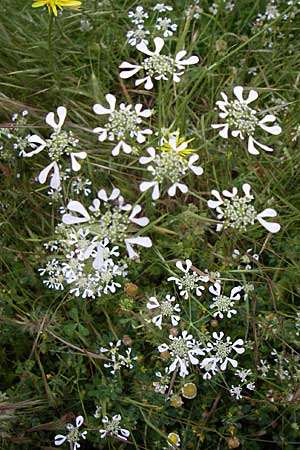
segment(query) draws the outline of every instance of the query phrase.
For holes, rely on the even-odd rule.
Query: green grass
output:
[[[173,1],[170,16],[179,28],[166,42],[162,53],[173,55],[183,48],[200,58],[199,64],[189,67],[179,83],[157,81],[151,92],[134,85],[134,78],[120,80],[118,67],[122,61],[141,61],[139,52],[126,42],[126,32],[132,27],[126,14],[140,4],[154,17],[150,8],[157,2],[143,1],[83,1],[82,11],[64,11],[53,23],[49,34],[50,16],[42,8],[32,9],[29,0],[2,0],[2,17],[0,27],[0,124],[11,127],[11,114],[27,109],[29,113],[24,133],[48,137],[50,132],[44,121],[45,114],[63,104],[69,110],[65,127],[80,139],[80,148],[89,154],[79,174],[92,180],[93,197],[80,199],[87,207],[100,188],[119,187],[127,203],[141,205],[150,222],[139,234],[152,237],[153,247],[140,251],[140,260],[130,264],[126,281],[118,292],[95,299],[81,299],[62,291],[48,290],[38,272],[50,258],[43,243],[55,238],[54,230],[61,217],[57,209],[72,198],[69,180],[63,184],[62,198],[59,204],[48,205],[48,184],[41,185],[34,179],[50,160],[44,152],[29,159],[19,157],[10,140],[0,137],[4,147],[0,154],[0,331],[1,335],[0,358],[0,447],[4,449],[54,449],[54,435],[64,433],[65,425],[79,415],[84,416],[87,441],[81,441],[81,449],[167,449],[166,436],[173,431],[181,435],[181,449],[222,449],[239,447],[246,450],[267,449],[300,449],[299,345],[296,324],[300,292],[299,276],[300,222],[300,163],[299,140],[293,138],[300,119],[299,96],[299,30],[300,8],[280,3],[280,15],[260,28],[252,28],[257,15],[266,11],[267,1],[239,0],[230,12],[219,0],[219,13],[214,17],[209,11],[210,2],[203,2],[204,11],[199,20],[185,20],[183,12],[189,2]],[[196,150],[205,173],[198,177],[191,175],[185,179],[190,191],[172,198],[165,194],[154,204],[148,191],[142,195],[138,188],[148,171],[137,162],[149,145],[156,145],[154,136],[139,146],[139,154],[111,156],[112,145],[109,141],[99,142],[92,129],[103,122],[91,109],[95,103],[105,104],[106,93],[113,93],[119,102],[138,104],[155,110],[149,125],[152,130],[179,128],[183,136],[194,139],[190,146]],[[184,382],[194,382],[199,390],[196,398],[179,406],[152,390],[156,371],[164,371],[165,363],[156,348],[168,340],[169,330],[165,325],[161,331],[152,324],[146,303],[153,294],[161,299],[168,293],[175,295],[183,314],[178,330],[186,329],[198,340],[205,341],[205,333],[223,331],[234,340],[241,338],[247,341],[245,353],[236,357],[240,367],[252,370],[256,388],[253,392],[245,389],[240,401],[229,395],[230,387],[239,383],[233,369],[221,372],[210,380],[203,380],[199,366],[193,366],[187,378],[174,377],[174,393],[180,395]],[[247,151],[247,140],[221,138],[210,124],[219,122],[215,103],[225,91],[232,100],[232,88],[238,85],[257,90],[259,95],[253,107],[275,115],[282,128],[280,136],[258,133],[258,140],[274,148],[274,152],[252,156]],[[209,295],[183,300],[175,286],[167,281],[168,276],[178,274],[175,263],[188,257],[200,271],[220,272],[227,293],[234,286],[252,284],[254,289],[239,305],[237,315],[231,319],[213,320]],[[244,233],[229,229],[216,233],[216,215],[206,206],[212,190],[241,188],[244,182],[250,184],[256,199],[255,206],[258,212],[268,207],[277,210],[281,231],[273,236],[257,223]],[[104,366],[98,348],[118,339],[126,340],[130,336],[132,351],[138,358],[132,370],[125,369],[113,377]],[[131,431],[128,444],[112,438],[100,439],[101,419],[93,417],[97,405],[101,405],[103,416],[121,414],[123,427]],[[250,272],[238,267],[231,254],[236,247],[244,254],[250,248],[261,257]],[[265,378],[257,368],[265,359],[272,368]],[[80,19],[88,18],[93,28],[86,32],[81,31]],[[280,355],[280,365],[271,354],[274,348]],[[138,289],[133,295],[126,283],[133,283]],[[274,42],[272,48],[267,45],[270,36]],[[280,368],[287,371],[280,377]]]

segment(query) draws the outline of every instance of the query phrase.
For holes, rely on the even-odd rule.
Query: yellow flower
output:
[[[81,1],[77,0],[35,0],[35,1],[32,5],[33,9],[34,8],[47,6],[49,13],[51,13],[51,10],[56,17],[58,13],[57,7],[58,8],[62,11],[63,7],[68,8],[72,8],[77,9],[81,6]]]
[[[166,152],[175,151],[176,151],[177,155],[180,156],[185,157],[183,156],[189,155],[196,152],[196,150],[194,149],[188,148],[188,144],[194,140],[194,138],[187,140],[183,137],[180,136],[180,131],[178,130],[174,132],[168,133],[167,138],[162,138],[162,143],[159,149]]]

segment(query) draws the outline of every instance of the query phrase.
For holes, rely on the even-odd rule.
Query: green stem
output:
[[[54,55],[52,39],[52,34],[54,17],[52,13],[51,12],[49,19],[48,38],[48,48],[49,64],[49,68],[52,75],[53,76],[55,76],[56,71],[55,68]]]

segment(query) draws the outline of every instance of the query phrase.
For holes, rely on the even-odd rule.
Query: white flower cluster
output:
[[[258,127],[273,135],[277,135],[281,133],[281,127],[278,125],[267,125],[276,121],[276,117],[269,113],[259,120],[257,110],[250,107],[249,104],[256,100],[258,97],[258,93],[254,90],[250,90],[248,97],[244,99],[243,94],[244,88],[241,86],[236,86],[233,90],[237,100],[229,101],[227,96],[224,92],[220,92],[223,100],[215,102],[220,110],[219,117],[227,121],[223,124],[212,124],[212,128],[221,129],[218,134],[224,138],[228,138],[230,128],[232,137],[238,137],[243,140],[247,135],[248,139],[248,152],[253,155],[258,155],[259,151],[257,147],[269,152],[273,151],[272,148],[255,140],[253,136]]]
[[[87,298],[94,298],[111,293],[115,293],[117,288],[122,286],[117,280],[127,275],[127,264],[119,258],[119,250],[117,246],[112,246],[110,242],[107,238],[101,239],[93,234],[89,229],[80,229],[58,227],[58,233],[62,229],[66,235],[57,240],[57,245],[54,246],[53,251],[57,251],[60,259],[54,258],[48,262],[44,268],[39,269],[40,275],[48,277],[43,282],[49,289],[63,290],[68,288],[70,294],[72,294],[76,297]]]
[[[58,189],[61,185],[61,177],[60,173],[64,157],[66,156],[70,157],[72,170],[76,172],[80,170],[81,166],[77,159],[84,160],[88,154],[83,151],[77,153],[76,148],[79,141],[73,135],[71,131],[68,132],[62,131],[62,127],[65,121],[67,110],[63,105],[57,108],[58,123],[56,122],[54,112],[49,112],[46,116],[45,122],[53,128],[53,132],[48,139],[44,139],[37,135],[30,135],[27,140],[29,145],[33,150],[27,153],[22,150],[19,154],[24,157],[31,157],[39,153],[44,150],[47,152],[52,162],[42,170],[38,176],[38,180],[41,184],[45,183],[51,171],[50,186],[53,189]]]
[[[101,143],[106,140],[118,142],[112,151],[112,155],[115,156],[119,155],[121,149],[127,154],[131,153],[133,151],[133,147],[125,141],[131,141],[135,140],[138,143],[143,143],[147,140],[145,136],[153,134],[149,128],[141,130],[142,118],[149,118],[153,111],[149,109],[142,110],[142,104],[136,104],[133,111],[131,105],[120,104],[119,108],[116,108],[116,96],[107,93],[106,98],[110,108],[106,108],[99,104],[95,104],[93,108],[94,112],[99,115],[108,115],[108,119],[104,127],[96,127],[93,132],[99,134],[98,138]]]
[[[160,190],[164,183],[171,185],[168,189],[168,195],[174,197],[177,189],[184,193],[188,193],[188,186],[180,181],[191,171],[197,176],[201,175],[203,171],[202,167],[193,165],[200,157],[194,153],[186,160],[186,156],[194,152],[188,148],[188,141],[181,137],[179,131],[169,133],[168,138],[162,137],[158,150],[153,147],[146,148],[149,156],[142,156],[139,161],[143,165],[148,164],[147,169],[152,175],[152,181],[143,181],[140,185],[141,193],[152,188],[152,199],[157,200],[160,196]]]
[[[104,367],[111,369],[110,372],[113,375],[123,367],[130,369],[134,368],[133,367],[133,362],[137,359],[136,355],[135,357],[131,356],[132,349],[130,347],[126,349],[125,356],[120,353],[121,340],[118,340],[115,345],[113,342],[108,343],[110,348],[100,347],[100,353],[106,353],[107,357],[108,355],[111,361],[104,364]]]
[[[175,300],[175,296],[170,296],[172,295],[167,294],[164,301],[159,302],[157,298],[153,296],[149,298],[147,305],[148,310],[154,310],[155,313],[158,312],[160,313],[152,318],[152,321],[158,328],[162,329],[162,322],[164,317],[170,318],[171,322],[173,326],[177,326],[180,320],[180,307],[178,303],[174,304]]]
[[[153,78],[156,80],[169,80],[171,79],[176,82],[180,82],[180,76],[184,73],[186,66],[198,63],[199,59],[197,56],[191,56],[187,59],[183,59],[186,55],[188,51],[182,50],[177,53],[175,57],[160,54],[161,51],[165,43],[163,39],[157,36],[154,40],[155,50],[151,51],[144,42],[137,45],[136,48],[147,56],[141,64],[134,64],[127,62],[123,62],[120,66],[121,69],[125,69],[120,72],[120,78],[127,79],[135,75],[143,69],[145,76],[135,81],[135,85],[138,86],[144,84],[145,89],[150,90],[153,88]]]
[[[205,289],[205,286],[201,283],[207,283],[209,280],[209,276],[205,274],[199,274],[193,267],[191,260],[187,259],[185,262],[185,268],[181,261],[176,261],[176,267],[184,273],[184,274],[181,278],[172,276],[167,279],[169,281],[174,281],[178,287],[180,292],[180,295],[184,297],[184,299],[188,299],[191,294],[193,294],[199,297]]]
[[[267,208],[258,214],[257,212],[252,204],[254,197],[251,193],[251,186],[245,182],[242,187],[244,194],[243,198],[239,196],[237,188],[233,187],[232,192],[225,190],[222,192],[223,198],[217,190],[212,190],[211,192],[217,200],[209,200],[207,204],[209,208],[215,209],[218,214],[217,219],[223,222],[217,225],[217,231],[224,229],[232,228],[245,233],[249,227],[254,224],[256,220],[271,233],[277,233],[281,228],[278,223],[268,222],[264,219],[278,216],[276,212],[273,208]]]
[[[142,43],[148,45],[149,42],[147,38],[150,34],[151,24],[149,20],[149,14],[144,10],[143,6],[137,6],[135,11],[129,11],[128,16],[132,24],[133,28],[127,32],[126,36],[130,45],[135,46]],[[157,16],[156,21],[153,32],[156,34],[162,35],[165,38],[172,36],[173,32],[177,30],[177,24],[173,23],[171,19],[164,14],[163,16]],[[170,6],[166,5],[163,3],[158,3],[152,8],[152,12],[160,14],[172,11],[174,9]],[[148,22],[147,27],[148,29],[145,28],[145,22],[149,21]],[[153,18],[151,13],[151,22]]]
[[[67,431],[67,435],[63,435],[59,434],[55,436],[54,442],[56,446],[62,445],[66,440],[69,444],[71,450],[75,450],[79,448],[80,448],[80,446],[79,442],[80,438],[85,439],[86,439],[87,431],[80,432],[79,429],[83,423],[85,419],[81,416],[77,416],[75,421],[76,425],[68,424],[66,426]]]
[[[240,296],[239,292],[244,288],[241,286],[234,287],[231,291],[230,298],[222,293],[221,283],[217,282],[212,286],[209,287],[209,292],[213,294],[214,296],[212,304],[211,303],[210,308],[214,310],[213,317],[217,317],[221,319],[224,318],[225,313],[227,318],[231,318],[233,313],[233,315],[237,314],[237,310],[234,308],[236,301],[240,300]]]
[[[120,243],[124,244],[128,253],[129,258],[133,259],[138,257],[138,253],[133,249],[133,245],[138,245],[148,248],[152,246],[151,238],[141,236],[131,237],[132,231],[131,224],[141,227],[145,227],[149,223],[149,219],[145,217],[136,217],[142,210],[140,205],[133,205],[125,203],[124,199],[120,194],[120,189],[114,188],[108,197],[105,189],[101,189],[87,210],[81,202],[72,200],[68,202],[67,209],[69,212],[63,214],[62,220],[65,225],[79,225],[86,224],[89,229],[97,236],[98,242],[107,239],[114,245]],[[94,248],[98,245],[95,243]]]
[[[109,420],[108,416],[105,416],[102,420],[103,427],[99,430],[101,438],[105,438],[108,434],[108,436],[116,437],[122,440],[127,440],[127,439],[130,434],[130,432],[126,429],[121,427],[121,421],[122,419],[120,414],[118,414],[113,416],[111,420]]]

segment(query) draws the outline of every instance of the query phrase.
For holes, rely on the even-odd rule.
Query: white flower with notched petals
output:
[[[166,300],[159,302],[156,297],[150,297],[146,307],[150,310],[154,310],[154,312],[159,311],[159,314],[153,317],[152,321],[157,327],[162,328],[162,321],[164,317],[170,318],[173,326],[177,326],[180,320],[179,312],[180,314],[180,308],[179,304],[173,304],[175,301],[175,296],[166,295]]]
[[[55,438],[54,442],[56,446],[60,446],[61,445],[66,441],[70,444],[70,449],[73,450],[80,448],[80,446],[79,442],[80,438],[85,439],[86,439],[87,431],[80,432],[79,429],[82,424],[83,424],[84,420],[82,416],[78,416],[75,421],[76,425],[76,426],[71,425],[73,424],[67,424],[66,427],[68,434],[66,435],[56,435]]]
[[[238,400],[242,398],[242,387],[240,385],[236,386],[236,387],[232,385],[230,391],[230,395],[232,396],[236,396],[234,397]]]
[[[190,365],[195,365],[199,364],[199,360],[197,356],[205,354],[193,337],[185,329],[182,333],[182,336],[169,336],[170,341],[169,344],[164,343],[158,347],[159,352],[163,353],[164,352],[169,351],[172,361],[172,362],[168,369],[169,373],[179,370],[179,375],[183,377],[187,376],[189,373],[188,369]]]
[[[159,371],[158,370],[155,374],[158,378],[159,379],[158,381],[154,381],[152,384],[156,393],[164,394],[167,392],[171,379],[170,377],[168,368],[166,366],[165,370],[165,374],[164,375]]]
[[[233,343],[230,337],[226,337],[226,340],[223,340],[224,334],[221,330],[219,336],[215,331],[211,336],[216,340],[213,342],[209,342],[205,350],[209,356],[205,358],[201,361],[200,367],[205,369],[207,373],[212,372],[213,374],[219,370],[225,371],[227,367],[228,361],[235,369],[238,364],[236,360],[230,357],[230,356],[233,351],[239,354],[243,354],[245,350],[243,347],[244,342],[242,339],[238,339]]]
[[[254,133],[258,127],[273,135],[277,135],[281,133],[281,127],[278,125],[271,125],[276,121],[276,117],[272,114],[268,114],[261,118],[258,117],[259,112],[253,109],[248,105],[257,99],[258,95],[257,91],[251,89],[246,99],[244,99],[243,94],[244,88],[240,86],[236,86],[233,90],[236,100],[230,101],[225,93],[221,92],[222,100],[215,102],[220,110],[219,117],[226,120],[226,122],[222,124],[213,124],[211,128],[220,129],[219,135],[224,138],[228,138],[230,129],[232,137],[238,137],[243,140],[248,136],[248,153],[255,155],[259,154],[259,151],[257,147],[270,152],[274,150],[268,146],[261,143],[254,139]]]
[[[171,19],[166,17],[162,18],[163,17],[158,17],[155,27],[157,30],[162,32],[163,33],[163,37],[169,37],[173,35],[173,32],[177,30],[177,24],[172,23]]]
[[[207,204],[209,208],[215,209],[218,214],[217,216],[218,220],[222,220],[224,222],[217,225],[217,231],[221,231],[223,229],[232,228],[243,232],[247,230],[249,226],[253,225],[256,220],[271,233],[277,233],[281,228],[278,223],[268,222],[264,219],[269,218],[276,217],[277,215],[276,211],[272,208],[268,208],[259,213],[258,214],[253,205],[251,204],[254,197],[250,192],[252,187],[246,183],[241,187],[244,193],[244,197],[239,197],[237,188],[233,187],[232,192],[226,190],[222,191],[223,199],[220,193],[216,190],[211,191],[212,194],[217,200],[209,200]]]
[[[137,25],[136,29],[134,30],[129,30],[126,34],[126,36],[130,45],[135,46],[143,42],[146,46],[149,42],[147,38],[146,38],[150,33],[150,31],[144,29],[143,25]]]
[[[231,290],[230,297],[226,296],[221,293],[222,289],[221,288],[221,284],[217,282],[212,286],[209,287],[209,292],[214,295],[213,302],[210,306],[211,309],[216,310],[213,314],[213,317],[218,317],[222,319],[226,313],[227,318],[231,318],[233,314],[237,314],[237,310],[233,308],[236,302],[241,298],[239,293],[244,287],[240,286],[235,287]]]
[[[70,156],[72,170],[76,172],[80,170],[81,166],[77,159],[82,160],[86,158],[87,154],[86,152],[76,152],[75,149],[79,140],[74,138],[72,132],[66,132],[61,130],[65,120],[67,112],[66,108],[63,105],[57,108],[58,123],[56,122],[54,112],[49,112],[46,116],[45,122],[54,129],[54,130],[49,139],[43,139],[37,135],[32,135],[27,138],[29,145],[33,150],[27,153],[23,151],[19,154],[24,157],[31,157],[39,153],[44,150],[46,150],[51,160],[50,164],[40,172],[37,179],[41,184],[45,183],[51,171],[50,186],[53,189],[59,189],[61,185],[61,177],[60,173],[62,160],[64,156]]]
[[[188,259],[185,262],[185,268],[180,260],[176,262],[176,267],[184,273],[184,274],[181,278],[172,276],[168,278],[168,281],[175,281],[175,283],[178,287],[180,291],[180,295],[187,299],[188,299],[189,295],[193,293],[197,296],[201,296],[202,292],[205,288],[202,283],[210,281],[208,275],[201,275],[196,272],[192,267],[192,261]]]
[[[114,415],[110,421],[107,415],[102,420],[103,428],[99,430],[99,431],[101,438],[105,438],[107,435],[119,438],[126,441],[130,433],[127,429],[122,428],[120,423],[122,419],[120,414],[116,415]]]
[[[109,197],[104,189],[100,190],[96,199],[94,199],[91,206],[87,209],[78,201],[69,201],[67,208],[69,212],[64,214],[62,218],[64,224],[69,225],[73,225],[85,223],[91,225],[92,223],[99,240],[109,239],[112,244],[124,241],[129,258],[133,259],[138,257],[138,253],[133,249],[133,245],[139,245],[148,248],[152,246],[152,242],[150,238],[140,236],[130,237],[129,227],[130,223],[143,227],[149,223],[149,219],[145,217],[137,217],[142,210],[140,205],[133,206],[129,204],[124,204],[124,200],[119,191],[121,190],[114,188]]]
[[[164,40],[159,37],[154,38],[155,50],[151,51],[146,44],[142,43],[138,44],[136,48],[143,53],[147,55],[143,62],[139,65],[123,62],[120,66],[122,70],[120,74],[121,78],[126,79],[136,75],[140,70],[144,71],[146,76],[135,81],[135,85],[138,86],[144,84],[145,89],[149,90],[153,88],[153,84],[152,77],[156,80],[167,80],[172,79],[176,82],[180,82],[180,77],[188,65],[194,64],[198,63],[199,59],[197,56],[191,56],[187,59],[183,59],[187,53],[185,50],[181,50],[176,54],[175,58],[170,56],[162,55],[160,53],[164,45]]]
[[[128,16],[133,24],[137,25],[142,24],[145,22],[143,21],[149,17],[147,12],[145,12],[142,6],[137,6],[135,11],[130,11],[128,12]]]
[[[157,12],[161,13],[169,11],[172,11],[173,9],[173,7],[166,5],[163,3],[157,3],[156,5],[152,7],[153,12],[154,11],[159,11]]]
[[[152,175],[152,181],[144,181],[139,185],[142,193],[152,188],[152,199],[157,200],[160,196],[160,188],[166,183],[171,186],[168,189],[168,195],[172,197],[176,195],[177,189],[183,193],[188,193],[188,186],[180,181],[191,171],[197,176],[201,175],[203,171],[202,167],[194,165],[199,158],[199,156],[193,153],[194,150],[188,148],[188,145],[191,140],[186,140],[180,136],[179,130],[169,134],[168,139],[162,138],[160,142],[160,146],[157,150],[153,147],[146,148],[149,156],[142,156],[139,161],[142,164],[148,164],[147,169]]]
[[[132,146],[124,141],[133,139],[140,143],[144,143],[146,140],[146,136],[152,134],[151,129],[141,129],[142,119],[150,117],[153,111],[149,109],[142,110],[142,104],[131,105],[120,104],[118,109],[116,109],[116,96],[107,93],[106,98],[110,108],[106,108],[99,104],[95,104],[93,108],[94,112],[99,115],[109,115],[108,119],[104,127],[96,127],[93,132],[99,134],[98,138],[101,143],[106,140],[118,142],[112,151],[112,155],[115,156],[119,155],[121,149],[127,154],[132,153]]]

